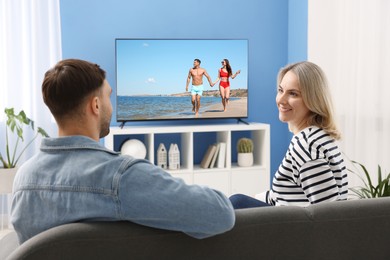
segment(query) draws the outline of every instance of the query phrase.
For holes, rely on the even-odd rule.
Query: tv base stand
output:
[[[245,124],[248,125],[250,124],[244,120],[240,118],[237,119],[237,124],[241,123],[240,122]]]
[[[119,124],[120,129],[124,129],[123,128],[125,125],[127,121],[122,121],[120,125]]]

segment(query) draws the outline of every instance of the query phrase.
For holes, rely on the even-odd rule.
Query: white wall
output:
[[[390,113],[389,109],[390,87],[390,18],[389,14],[390,8],[390,1],[382,0],[310,0],[308,4],[308,59],[316,63],[322,67],[327,75],[331,86],[337,113],[343,135],[341,146],[346,155],[350,158],[366,165],[370,172],[375,173],[379,164],[390,173]],[[358,183],[356,179],[350,178],[350,183],[352,187]]]

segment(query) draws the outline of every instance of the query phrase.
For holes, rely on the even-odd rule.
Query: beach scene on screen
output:
[[[201,40],[179,39],[116,39],[116,82],[117,104],[117,121],[148,120],[177,119],[189,119],[194,118],[191,101],[191,83],[187,92],[185,88],[189,71],[193,66],[194,59],[201,60],[200,67],[206,70],[214,82],[218,77],[218,72],[221,67],[221,60],[228,59],[234,73],[238,70],[242,71],[238,76],[230,80],[230,99],[227,111],[223,111],[219,90],[219,83],[211,87],[206,77],[202,77],[204,89],[201,99],[201,105],[198,118],[247,118],[248,78],[248,40]]]

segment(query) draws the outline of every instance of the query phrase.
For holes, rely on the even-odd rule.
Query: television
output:
[[[116,68],[116,117],[118,122],[139,121],[162,120],[203,119],[223,119],[231,118],[240,120],[248,117],[248,39],[151,39],[119,38],[115,40]],[[230,78],[230,95],[226,111],[224,111],[218,83],[211,87],[207,78],[203,75],[203,93],[191,92],[192,88],[192,77],[186,92],[186,85],[190,70],[194,65],[195,58],[200,60],[200,68],[205,69],[213,82],[217,81],[219,70],[222,66],[221,61],[228,58],[233,74],[240,69],[240,72],[234,79]],[[198,93],[200,97],[199,113],[195,114],[192,93],[196,101]]]

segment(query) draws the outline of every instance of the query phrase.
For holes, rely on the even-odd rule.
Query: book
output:
[[[218,156],[217,164],[217,168],[224,168],[225,166],[226,150],[226,144],[225,142],[221,142],[220,145]]]
[[[219,142],[216,146],[216,150],[212,158],[209,168],[214,168],[216,160],[218,156],[220,147],[220,143]]]
[[[201,167],[204,168],[209,168],[212,158],[215,153],[216,149],[216,145],[214,144],[209,146],[201,162]]]

